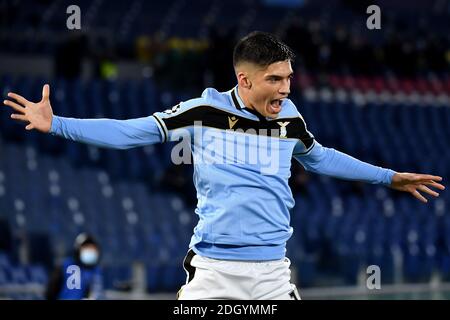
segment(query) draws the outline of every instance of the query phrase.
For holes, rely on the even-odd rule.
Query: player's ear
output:
[[[249,89],[251,88],[251,82],[246,72],[241,71],[237,73],[238,82],[239,86],[244,88]]]

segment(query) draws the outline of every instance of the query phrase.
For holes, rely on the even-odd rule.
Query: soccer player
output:
[[[294,231],[290,226],[289,210],[295,205],[288,183],[292,156],[308,171],[347,180],[356,180],[373,184],[381,184],[397,190],[408,192],[421,201],[428,202],[421,192],[435,197],[439,195],[433,188],[444,190],[441,177],[427,174],[402,173],[368,164],[336,150],[322,146],[308,130],[303,118],[292,101],[288,99],[292,74],[291,60],[295,57],[290,48],[268,33],[254,32],[239,40],[232,56],[238,84],[228,92],[220,92],[211,88],[206,89],[201,97],[183,102],[163,112],[157,112],[148,117],[126,120],[65,118],[54,115],[49,101],[50,87],[44,84],[41,102],[34,103],[15,93],[10,93],[4,103],[16,111],[11,117],[27,123],[26,130],[36,130],[69,139],[102,147],[124,149],[189,137],[187,141],[191,144],[194,161],[194,182],[197,192],[198,203],[195,211],[199,218],[184,261],[187,279],[176,297],[183,299],[300,299],[297,289],[290,281],[290,262],[286,255],[286,243]]]

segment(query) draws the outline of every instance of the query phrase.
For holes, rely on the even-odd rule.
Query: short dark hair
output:
[[[292,49],[272,35],[268,33],[258,31],[254,31],[239,40],[234,49],[233,56],[233,65],[235,66],[241,62],[249,62],[260,66],[265,67],[275,62],[288,60],[292,60],[296,57]]]

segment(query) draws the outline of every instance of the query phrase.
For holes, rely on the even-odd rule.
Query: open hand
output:
[[[439,197],[439,193],[438,193],[428,187],[432,187],[440,190],[444,190],[445,186],[437,182],[441,182],[443,177],[424,174],[408,173],[396,173],[393,177],[390,187],[396,190],[408,192],[421,201],[427,203],[428,201],[419,191],[426,193],[435,197]]]
[[[50,103],[49,97],[50,93],[50,88],[48,84],[44,84],[42,92],[42,98],[40,102],[34,103],[15,93],[8,93],[8,97],[16,101],[8,100],[4,100],[4,105],[11,107],[16,113],[11,114],[11,118],[28,123],[25,129],[30,130],[35,129],[42,132],[47,133],[50,131],[53,115],[52,109]]]

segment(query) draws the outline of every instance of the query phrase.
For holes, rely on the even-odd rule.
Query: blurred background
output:
[[[450,178],[450,0],[379,1],[325,0],[167,0],[163,1],[45,0],[0,0],[0,90],[4,98],[10,90],[33,100],[40,100],[43,83],[50,83],[53,112],[61,116],[88,118],[102,117],[123,119],[147,116],[199,95],[207,86],[226,91],[236,85],[232,65],[232,48],[239,38],[254,30],[273,32],[293,48],[297,55],[291,97],[304,117],[309,129],[322,144],[350,154],[364,161],[398,171],[423,172]],[[95,235],[102,248],[101,264],[106,298],[125,299],[173,299],[186,278],[182,263],[197,217],[194,212],[196,201],[191,166],[175,166],[170,162],[171,143],[124,151],[100,149],[24,130],[24,126],[11,120],[6,107],[0,114],[0,299],[41,299],[53,266],[70,254],[77,234],[85,231]],[[441,192],[441,197],[424,205],[411,196],[377,186],[341,181],[307,173],[294,160],[290,182],[297,203],[290,216],[295,235],[289,240],[287,254],[292,262],[292,276],[304,299],[433,299],[450,298],[450,192]],[[377,264],[381,270],[381,290],[368,290],[366,267]],[[366,9],[373,3],[381,8],[381,29],[368,30]],[[71,14],[65,11],[72,4],[80,6],[80,30],[68,30],[66,23]]]

